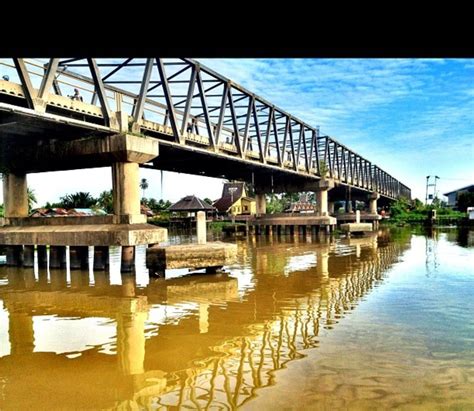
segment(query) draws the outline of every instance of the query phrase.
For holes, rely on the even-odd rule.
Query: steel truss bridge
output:
[[[265,192],[307,191],[322,177],[334,178],[337,191],[350,187],[357,193],[376,192],[387,199],[411,198],[411,190],[379,167],[329,136],[320,134],[319,129],[311,126],[223,76],[191,59],[165,58],[87,59],[69,58],[31,59],[0,59],[0,111],[0,135],[2,143],[29,142],[34,143],[40,139],[73,139],[124,132],[157,138],[160,143],[160,155],[145,166],[157,169],[248,181]]]

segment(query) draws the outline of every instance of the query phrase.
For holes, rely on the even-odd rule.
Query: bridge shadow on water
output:
[[[0,267],[0,324],[0,399],[0,409],[111,408],[133,408],[155,409],[160,407],[215,408],[236,408],[249,402],[261,388],[276,384],[277,372],[290,362],[305,357],[305,350],[314,349],[324,342],[324,337],[367,296],[374,287],[383,282],[385,273],[409,247],[408,240],[391,241],[387,233],[380,231],[377,235],[356,239],[343,239],[289,236],[275,237],[251,237],[238,241],[238,262],[226,268],[226,274],[199,275],[168,279],[149,279],[138,257],[136,275],[122,274],[115,268],[113,251],[109,271],[78,271]]]

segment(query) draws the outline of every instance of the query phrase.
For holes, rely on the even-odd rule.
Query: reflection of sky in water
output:
[[[232,278],[236,278],[238,283],[238,291],[239,297],[243,297],[246,292],[254,288],[255,284],[254,275],[251,269],[246,267],[240,268],[229,266],[228,268]]]
[[[94,346],[111,344],[114,343],[116,334],[116,322],[106,318],[93,317],[83,318],[57,317],[52,315],[33,316],[35,343],[34,352],[54,352],[58,354],[84,351]]]
[[[9,331],[8,326],[8,312],[5,310],[3,301],[0,298],[0,357],[11,354],[10,353]]]
[[[148,319],[147,323],[150,325],[177,324],[181,318],[187,315],[199,308],[199,304],[195,303],[187,303],[183,304],[169,305],[156,304],[151,307],[148,314]]]
[[[441,234],[439,239],[435,240],[421,236],[413,236],[411,240],[411,248],[406,251],[401,262],[395,265],[384,282],[384,286],[380,287],[371,294],[371,298],[358,308],[362,310],[369,309],[376,313],[376,321],[402,329],[406,338],[422,338],[428,349],[434,351],[470,350],[474,352],[474,286],[474,250],[460,247],[446,240],[445,235]]]
[[[298,271],[304,271],[316,266],[317,262],[316,255],[315,253],[308,253],[308,254],[297,256],[293,256],[289,257],[288,262],[284,269],[284,273],[287,277],[291,272]]]

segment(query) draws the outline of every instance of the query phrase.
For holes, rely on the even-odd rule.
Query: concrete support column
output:
[[[256,194],[256,209],[257,215],[266,214],[266,199],[265,194],[261,193],[260,194]]]
[[[50,259],[49,264],[50,268],[62,268],[66,267],[66,247],[64,246],[50,246]]]
[[[84,269],[88,269],[88,246],[71,246],[69,251],[70,255],[70,270]]]
[[[94,250],[93,269],[96,270],[105,270],[106,268],[109,264],[109,247],[107,246],[94,246]]]
[[[38,267],[41,268],[45,268],[47,265],[47,250],[45,245],[38,245],[37,248],[37,253]]]
[[[134,270],[135,264],[135,246],[122,246],[121,255],[121,272],[130,272]]]
[[[335,206],[334,201],[328,201],[328,210],[329,214],[334,214],[335,212]]]
[[[207,240],[206,225],[206,213],[203,211],[198,211],[196,215],[196,222],[197,240],[198,244],[206,244]]]
[[[27,183],[26,174],[15,174],[11,173],[3,175],[3,195],[5,208],[4,209],[4,214],[6,218],[11,217],[28,217],[28,206]]]
[[[380,197],[381,196],[377,193],[371,193],[369,196],[369,212],[372,214],[377,214],[377,201]]]
[[[12,245],[6,247],[6,264],[9,266],[19,266],[23,265],[23,247],[20,245]]]
[[[24,246],[23,255],[23,267],[34,267],[34,246],[32,245],[26,245]]]
[[[328,216],[328,191],[334,188],[334,180],[330,179],[324,179],[319,181],[317,185],[317,189],[315,192],[317,206],[318,216]]]
[[[123,162],[119,163],[114,163],[112,167],[113,193],[113,202],[114,214],[117,216],[140,216],[140,206],[139,167],[138,163],[132,163]]]
[[[320,216],[327,216],[328,214],[328,194],[327,190],[322,189],[315,192],[317,204],[318,214]]]

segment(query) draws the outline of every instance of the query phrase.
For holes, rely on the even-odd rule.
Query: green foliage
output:
[[[270,194],[271,195],[268,195],[266,200],[267,200],[266,211],[269,215],[270,214],[280,213],[284,211],[284,206],[282,201],[278,196],[274,194]]]
[[[409,213],[408,212],[410,208],[410,201],[404,198],[402,198],[398,200],[391,204],[390,209],[391,217],[395,218],[403,215],[407,213]]]
[[[337,212],[338,212],[339,209],[343,208],[343,203],[339,201],[338,201],[334,203],[334,211]]]
[[[465,213],[455,211],[447,207],[440,201],[433,201],[433,203],[429,205],[425,205],[418,199],[411,201],[404,199],[399,199],[391,205],[390,210],[391,220],[396,223],[423,223],[428,219],[430,210],[436,210],[437,215],[437,219],[439,222],[460,219],[465,217]]]
[[[462,192],[458,194],[457,199],[457,207],[459,211],[465,212],[466,211],[468,207],[470,207],[474,206],[474,192]]]
[[[255,197],[256,193],[253,185],[248,183],[245,183],[245,189],[248,197]],[[212,204],[212,203],[213,202],[209,203]]]
[[[106,211],[109,215],[113,213],[113,195],[112,190],[107,190],[102,192],[97,200],[97,206],[102,209]]]
[[[29,213],[32,211],[33,207],[33,206],[37,201],[37,199],[35,193],[33,189],[27,188],[28,202]]]
[[[170,212],[166,211],[163,211],[153,217],[148,219],[148,223],[150,223],[159,226],[168,226],[170,222]]]
[[[299,201],[299,193],[284,193],[279,196],[274,194],[267,195],[267,213],[272,214],[284,212],[286,210],[290,207],[292,203]],[[310,195],[308,199],[309,202],[314,203],[314,195],[312,196]]]
[[[145,192],[147,188],[148,190],[149,185],[147,179],[143,178],[142,177],[140,184],[140,188],[142,189],[143,193],[143,198],[145,198]]]
[[[320,162],[319,160],[320,175],[323,177],[327,176],[329,171],[329,168],[325,161],[321,160]]]
[[[149,207],[154,213],[160,213],[167,210],[172,204],[169,200],[163,201],[165,200],[161,199],[159,201],[155,201],[157,200],[152,198],[149,199],[143,198],[142,203]]]
[[[67,209],[78,208],[91,208],[97,203],[97,199],[93,197],[87,192],[78,192],[73,194],[68,194],[60,198],[60,206]]]
[[[0,217],[3,217],[4,215],[4,208],[3,204],[0,204]]]
[[[218,233],[222,232],[225,227],[234,226],[245,226],[245,224],[243,223],[234,223],[226,221],[213,221],[209,223],[209,229],[214,232]]]

